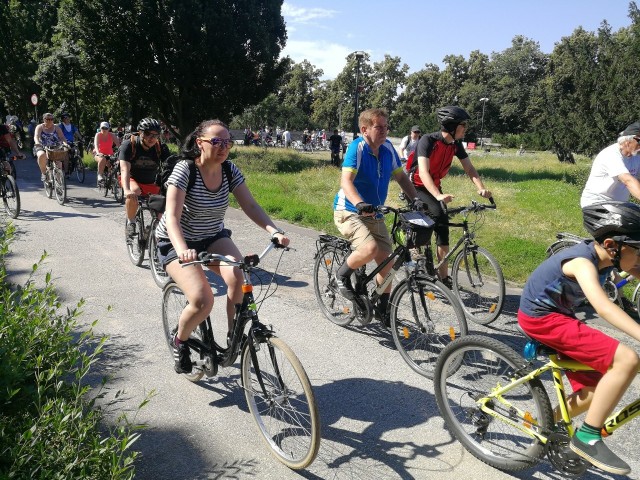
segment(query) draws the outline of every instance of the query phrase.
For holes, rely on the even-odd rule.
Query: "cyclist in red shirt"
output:
[[[447,174],[452,164],[454,155],[458,158],[465,172],[476,186],[479,194],[485,198],[491,197],[491,193],[484,185],[468,156],[462,144],[470,117],[464,109],[456,106],[446,106],[437,109],[437,118],[442,127],[441,131],[425,135],[419,141],[414,154],[418,158],[417,165],[411,174],[411,178],[416,188],[419,198],[425,205],[429,214],[437,221],[435,226],[438,262],[445,257],[449,250],[449,237],[448,218],[439,202],[448,203],[455,197],[442,191],[441,181]],[[453,283],[448,275],[448,266],[445,262],[440,268],[438,274],[443,283],[450,288]]]

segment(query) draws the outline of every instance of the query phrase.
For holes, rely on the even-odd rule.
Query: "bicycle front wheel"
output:
[[[20,212],[20,197],[18,188],[15,179],[10,175],[6,175],[3,180],[2,191],[3,202],[5,210],[11,218],[17,218]]]
[[[137,266],[141,266],[144,260],[146,243],[144,240],[144,228],[143,224],[140,220],[139,214],[137,213],[135,223],[136,231],[135,235],[131,236],[128,235],[126,229],[126,219],[125,222],[125,238],[129,257],[132,263]]]
[[[456,256],[453,264],[451,273],[454,292],[460,300],[468,319],[482,325],[487,325],[493,322],[500,314],[504,305],[505,295],[505,282],[501,268],[496,260],[488,251],[481,247],[475,247],[461,250]]]
[[[63,170],[59,168],[55,167],[53,171],[54,184],[54,188],[56,199],[59,205],[63,205],[67,198],[67,188],[65,174]]]
[[[318,452],[320,441],[320,422],[317,406],[312,388],[306,373],[298,358],[283,340],[276,337],[272,337],[261,343],[255,344],[252,340],[244,343],[241,355],[241,368],[242,382],[250,411],[263,438],[274,456],[290,469],[304,469],[312,463]]]
[[[114,196],[114,198],[118,203],[123,204],[124,202],[124,198],[123,191],[122,187],[119,182],[117,176],[114,176],[114,177],[111,184]]]
[[[456,338],[467,335],[468,328],[464,313],[455,295],[440,282],[421,277],[412,276],[399,283],[393,291],[391,297],[390,326],[393,339],[397,349],[404,360],[413,370],[429,379],[433,378],[436,361],[444,347]]]
[[[80,183],[84,183],[86,174],[85,170],[85,166],[79,152],[79,156],[76,160],[76,174],[77,178]]]
[[[342,326],[348,325],[354,320],[356,312],[354,310],[352,302],[341,295],[338,290],[336,285],[334,276],[342,264],[346,261],[347,252],[330,244],[322,248],[315,260],[314,269],[314,290],[316,298],[321,310],[327,319],[336,324]]]
[[[519,471],[535,465],[544,454],[544,446],[527,430],[544,431],[553,428],[553,412],[548,396],[540,380],[536,378],[493,397],[489,397],[498,386],[505,387],[513,380],[523,376],[530,371],[527,362],[509,347],[490,337],[472,335],[457,340],[446,346],[437,362],[434,380],[435,395],[440,412],[446,426],[471,454],[492,467],[508,471]]]
[[[171,360],[173,364],[173,348],[171,342],[177,330],[178,321],[182,312],[188,303],[184,294],[174,282],[166,285],[163,291],[162,318],[165,339],[168,347]],[[194,365],[191,373],[182,375],[190,381],[195,382],[199,381],[204,375],[203,369]],[[190,336],[201,340],[201,328],[196,328]],[[191,353],[193,361],[194,352]]]
[[[157,241],[155,233],[155,227],[158,222],[153,222],[148,242],[149,260],[149,264],[153,279],[158,287],[163,288],[170,279],[158,257],[157,250]]]

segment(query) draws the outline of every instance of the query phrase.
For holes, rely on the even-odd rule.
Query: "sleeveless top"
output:
[[[113,139],[110,133],[107,133],[106,138],[101,132],[98,136],[98,152],[107,155],[113,155],[114,151],[113,150]]]

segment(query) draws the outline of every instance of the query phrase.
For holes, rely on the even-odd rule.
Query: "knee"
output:
[[[205,290],[200,291],[188,302],[199,312],[208,314],[211,310],[213,306],[214,302],[214,297],[212,291],[208,288]]]
[[[376,257],[378,253],[379,249],[377,242],[373,240],[362,245],[359,249],[360,253],[364,256],[370,260]]]
[[[623,369],[631,374],[635,376],[640,365],[640,359],[634,349],[622,344],[620,344],[616,352],[614,362],[614,367],[618,367]]]

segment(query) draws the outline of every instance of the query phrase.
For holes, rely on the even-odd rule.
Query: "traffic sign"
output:
[[[35,107],[38,103],[38,97],[34,92],[31,97],[31,102]]]

